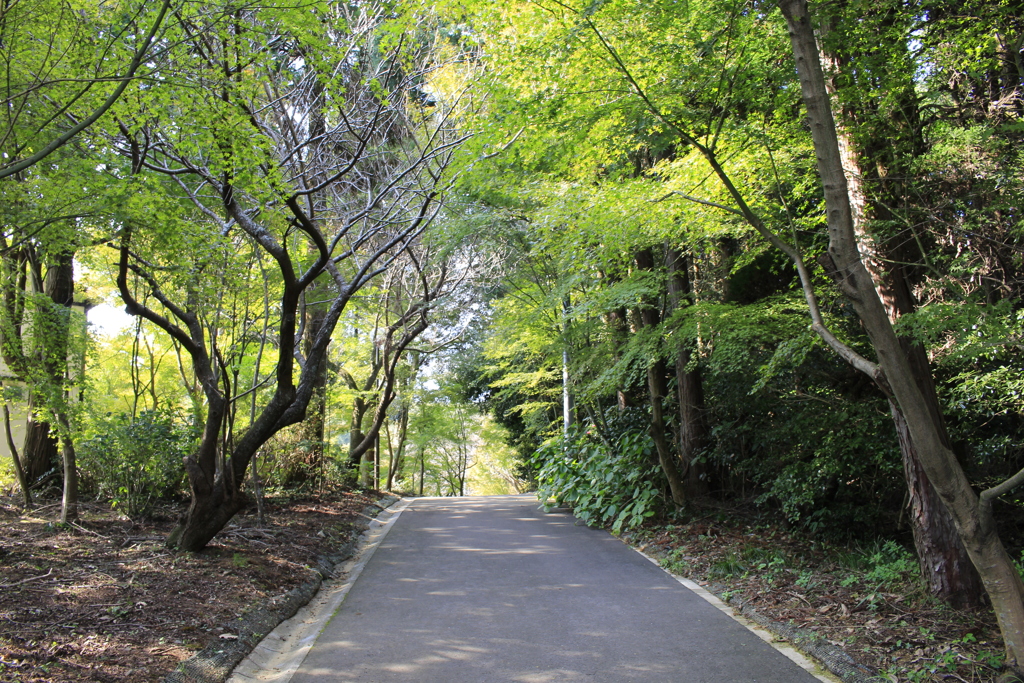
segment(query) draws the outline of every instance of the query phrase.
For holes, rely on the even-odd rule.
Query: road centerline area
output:
[[[521,681],[528,683],[587,681],[815,683],[818,679],[606,532],[581,526],[570,514],[542,512],[533,496],[412,499],[290,681],[294,683],[333,681],[444,681]]]

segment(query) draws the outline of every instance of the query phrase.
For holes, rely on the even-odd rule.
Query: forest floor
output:
[[[162,680],[177,664],[215,640],[236,638],[224,626],[246,610],[280,596],[311,578],[317,557],[334,553],[360,531],[354,524],[380,496],[348,492],[320,496],[267,498],[267,525],[257,526],[254,510],[241,514],[200,553],[173,553],[163,545],[179,511],[175,508],[158,509],[145,521],[132,521],[102,505],[83,504],[79,521],[72,525],[58,525],[59,503],[41,505],[26,516],[10,499],[0,498],[0,680],[10,683],[145,682]]]
[[[906,550],[893,542],[861,546],[827,544],[781,530],[776,525],[735,514],[716,514],[684,524],[652,526],[627,535],[624,540],[659,560],[663,567],[712,590],[732,603],[745,603],[772,620],[800,628],[840,648],[882,680],[896,682],[991,682],[997,678],[1003,659],[1002,643],[993,612],[987,606],[974,610],[953,610],[929,595],[920,577],[916,559]]]
[[[173,553],[163,546],[177,509],[161,509],[145,521],[132,521],[102,505],[83,505],[82,519],[70,527],[57,524],[59,504],[48,504],[24,515],[12,499],[0,498],[0,680],[11,683],[51,683],[159,681],[177,665],[211,642],[236,636],[224,627],[245,610],[283,594],[309,579],[317,557],[334,553],[358,532],[353,525],[376,496],[347,492],[321,496],[269,498],[267,525],[257,527],[254,510],[241,515],[201,553]],[[661,560],[665,568],[709,587],[730,599],[741,598],[770,618],[816,633],[890,681],[993,681],[1002,656],[1001,643],[991,610],[961,611],[945,607],[927,595],[917,576],[914,558],[895,544],[855,547],[824,544],[741,515],[715,514],[684,524],[654,526],[628,535],[626,540]]]

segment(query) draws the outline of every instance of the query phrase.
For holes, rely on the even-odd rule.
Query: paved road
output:
[[[740,682],[813,683],[819,681],[752,633],[609,534],[582,526],[569,514],[542,512],[533,496],[416,500],[403,512],[292,679],[292,683],[348,681],[440,683],[513,681],[527,683],[621,682],[724,683]]]

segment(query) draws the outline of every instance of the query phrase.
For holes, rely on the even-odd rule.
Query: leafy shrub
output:
[[[894,541],[888,539],[868,557],[870,568],[865,577],[868,582],[883,587],[894,586],[908,577],[916,576],[919,571],[919,565],[913,554],[905,548]]]
[[[533,463],[537,469],[538,495],[544,502],[553,497],[558,502],[570,505],[579,519],[590,525],[611,524],[615,532],[636,526],[657,511],[663,479],[660,469],[653,459],[653,442],[644,431],[628,430],[616,435],[612,448],[598,437],[593,425],[582,425],[570,430],[568,438],[558,437],[548,440],[533,454]]]
[[[192,429],[178,420],[171,411],[142,411],[133,420],[128,413],[108,414],[96,421],[92,427],[93,436],[79,443],[77,450],[80,467],[85,475],[96,483],[99,496],[109,498],[113,506],[131,517],[145,514],[153,500],[167,497],[181,491],[184,480],[183,458],[190,453],[195,441]]]
[[[921,574],[915,555],[894,540],[878,541],[866,548],[846,555],[837,563],[852,571],[841,583],[846,587],[859,583],[863,583],[876,589],[892,590],[901,584],[915,581]]]

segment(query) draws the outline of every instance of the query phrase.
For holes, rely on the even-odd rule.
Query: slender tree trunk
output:
[[[562,356],[562,403],[563,425],[563,435],[567,437],[571,428],[575,423],[575,400],[570,385],[569,358],[569,353],[567,349],[563,349]]]
[[[65,415],[59,415],[62,431],[66,433],[61,439],[64,481],[60,522],[66,522],[78,520],[78,480],[76,454],[73,439],[71,435],[71,426]]]
[[[59,440],[63,462],[63,489],[61,521],[70,521],[78,518],[78,478],[72,428],[68,415],[68,398],[65,387],[68,370],[67,360],[70,347],[71,312],[74,300],[73,251],[58,253],[47,270],[44,282],[44,291],[53,307],[41,315],[45,320],[43,342],[46,358],[44,362],[51,385],[48,389],[51,394],[49,409],[56,419],[60,430]]]
[[[611,310],[607,315],[607,325],[614,344],[613,362],[617,362],[621,354],[619,350],[625,345],[628,334],[627,329],[627,313],[624,308]],[[623,412],[631,405],[627,388],[619,385],[616,389],[616,405],[619,412]]]
[[[257,353],[255,358],[253,375],[250,390],[249,424],[253,424],[256,420],[257,414],[257,389],[261,379],[260,374],[263,356],[268,339],[268,333],[270,321],[270,304],[267,280],[268,276],[262,258],[262,252],[256,249],[254,255],[259,267],[264,285],[263,296],[263,324]],[[257,507],[257,525],[261,527],[266,526],[266,514],[264,494],[258,470],[259,449],[253,455],[250,478]],[[175,346],[179,369],[181,368],[180,348]],[[182,372],[183,377],[187,376]]]
[[[30,510],[33,506],[33,502],[28,482],[29,481],[21,462],[18,451],[13,436],[11,426],[10,413],[6,399],[4,397],[2,405],[5,438],[12,458],[12,463],[19,485],[22,490],[24,506],[24,510]]]
[[[945,444],[900,343],[859,252],[839,146],[815,39],[805,0],[778,0],[787,22],[825,195],[829,238],[828,252],[841,290],[851,301],[878,357],[878,371],[874,375],[890,390],[906,420],[907,427],[925,473],[952,516],[965,547],[981,577],[992,603],[1005,644],[1007,668],[1021,676],[1024,662],[1024,584],[998,536],[992,512],[992,500],[1011,488],[1024,473],[979,495],[975,493],[953,453]]]
[[[674,503],[680,507],[687,502],[686,488],[680,475],[675,456],[665,436],[667,431],[663,414],[663,400],[665,393],[665,367],[663,362],[659,360],[648,365],[647,375],[650,398],[651,414],[649,432],[655,444],[660,466],[668,481],[671,495]]]
[[[419,487],[419,496],[423,497],[424,493],[425,469],[425,450],[423,446],[420,446],[419,451],[420,476]]]
[[[321,470],[324,462],[325,424],[325,419],[327,407],[326,396],[326,374],[317,380],[317,385],[314,389],[306,419],[303,422],[304,441],[308,442],[308,448],[301,477],[304,480],[308,480]]]
[[[266,525],[266,514],[265,503],[262,486],[258,470],[258,457],[259,453],[254,454],[251,466],[250,479],[257,508],[257,526],[262,527]]]
[[[417,350],[409,350],[408,355],[409,372],[402,375],[398,380],[398,390],[397,394],[400,399],[398,440],[395,457],[389,469],[387,483],[387,490],[392,490],[395,478],[401,474],[405,464],[405,456],[408,444],[408,430],[411,408],[410,388],[421,365],[421,352]]]
[[[603,316],[611,349],[612,363],[617,362],[621,354],[620,350],[625,344],[628,337],[627,310],[622,307],[611,309]],[[621,414],[630,404],[626,386],[617,386],[616,391],[616,405]],[[614,285],[619,279],[603,272],[599,272],[601,278],[605,280],[609,286]]]
[[[566,295],[563,299],[561,313],[563,329],[562,374],[562,392],[563,434],[567,439],[570,430],[575,423],[575,398],[571,388],[570,375],[568,342],[570,303],[570,298]]]
[[[363,451],[360,461],[359,478],[359,485],[361,488],[368,489],[372,488],[372,481],[374,473],[374,468],[376,449],[373,445]]]
[[[361,458],[359,454],[355,454],[355,450],[358,445],[362,443],[364,436],[362,430],[362,425],[363,419],[368,408],[367,404],[361,396],[354,399],[350,425],[349,456],[349,467],[353,470],[359,470]]]
[[[647,377],[648,393],[651,412],[649,428],[649,432],[654,442],[660,466],[668,481],[672,499],[675,504],[681,506],[686,503],[685,487],[678,468],[676,456],[666,438],[667,429],[663,413],[663,402],[666,392],[666,371],[664,362],[659,358],[648,359]],[[645,328],[655,329],[660,321],[660,314],[653,301],[647,301],[639,314]],[[650,249],[643,249],[636,256],[637,267],[642,270],[653,271],[654,261]]]
[[[377,491],[380,487],[380,475],[381,453],[381,445],[380,432],[378,431],[374,439],[374,445],[372,463],[373,461],[373,478],[372,489]]]
[[[395,478],[402,469],[404,462],[404,455],[407,444],[409,413],[409,408],[407,403],[403,403],[400,412],[398,442],[395,452],[395,456],[390,464],[386,487],[388,491],[392,490]]]

